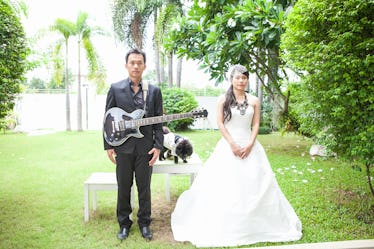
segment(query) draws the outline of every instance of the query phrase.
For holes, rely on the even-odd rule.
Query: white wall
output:
[[[37,130],[66,130],[66,106],[65,94],[22,94],[16,103],[15,112],[18,122],[16,129],[18,131],[27,132]],[[85,92],[82,93],[82,126],[85,131],[87,123],[88,123],[88,130],[101,130],[105,107],[105,103],[106,95],[98,95],[88,92],[88,122],[86,121],[86,99]],[[216,105],[217,97],[196,97],[200,107],[208,110],[208,119],[197,119],[192,128],[197,129],[217,129],[216,120]],[[77,130],[77,94],[70,94],[70,112],[71,126],[72,130]]]

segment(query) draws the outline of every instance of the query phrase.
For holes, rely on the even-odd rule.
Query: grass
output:
[[[171,203],[166,203],[164,195],[164,176],[156,174],[152,177],[153,218],[152,229],[156,238],[150,242],[145,242],[141,237],[136,225],[133,226],[129,239],[121,243],[115,238],[118,227],[115,216],[116,196],[115,191],[104,191],[99,194],[98,209],[88,223],[83,223],[83,182],[93,171],[114,172],[114,165],[110,163],[102,147],[102,137],[99,131],[87,132],[62,132],[38,136],[8,133],[0,135],[0,248],[158,248],[195,248],[189,243],[179,243],[172,240],[169,224],[170,214],[177,198],[189,185],[189,176],[171,177]],[[265,148],[279,184],[303,223],[303,238],[290,244],[374,238],[374,201],[369,191],[364,172],[351,167],[349,163],[333,158],[324,159],[309,157],[308,152],[312,141],[289,133],[283,137],[277,134],[259,136],[259,140]],[[220,136],[218,131],[192,131],[181,133],[193,142],[195,150],[203,160],[206,160]],[[283,243],[260,243],[247,247],[285,244]]]

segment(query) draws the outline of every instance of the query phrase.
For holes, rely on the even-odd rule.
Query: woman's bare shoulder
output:
[[[223,103],[225,100],[225,95],[223,94],[219,96],[217,102],[218,103]]]
[[[248,102],[252,105],[254,106],[259,104],[260,102],[259,103],[259,99],[258,97],[251,94],[247,93]]]

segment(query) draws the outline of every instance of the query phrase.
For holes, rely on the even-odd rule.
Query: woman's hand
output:
[[[242,159],[246,158],[250,153],[253,147],[253,144],[252,143],[242,148],[240,152],[240,156],[238,156]]]
[[[235,156],[240,157],[241,157],[242,151],[242,146],[241,148],[238,144],[234,143],[231,143],[230,146],[232,151]]]

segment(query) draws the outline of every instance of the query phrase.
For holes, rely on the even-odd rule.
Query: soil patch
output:
[[[153,239],[159,241],[163,241],[167,243],[179,243],[174,240],[172,233],[171,226],[171,214],[174,209],[176,202],[177,201],[172,199],[169,203],[164,199],[166,198],[157,197],[152,199],[152,225]]]

